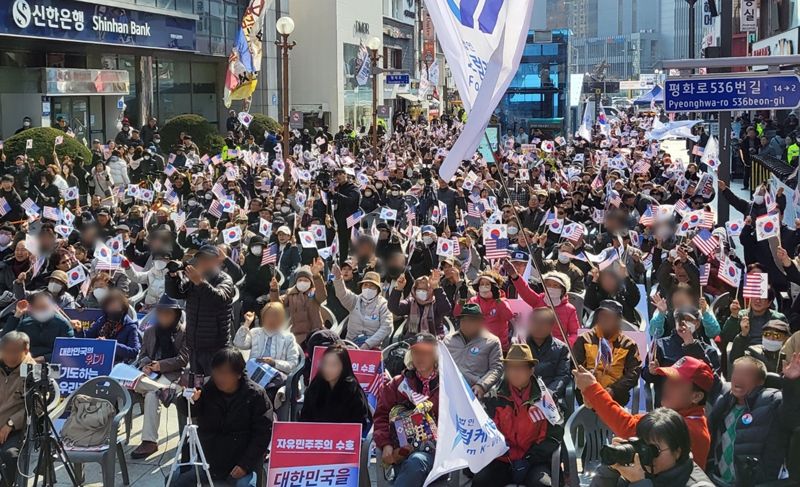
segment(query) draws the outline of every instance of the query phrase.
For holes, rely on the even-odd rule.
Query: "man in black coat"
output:
[[[198,374],[209,375],[211,371],[210,362],[213,354],[226,346],[229,343],[232,317],[231,311],[235,290],[234,284],[230,276],[220,270],[220,253],[216,246],[205,245],[198,250],[194,258],[194,262],[181,271],[169,271],[165,280],[165,290],[167,295],[174,299],[186,300],[185,308],[187,320],[186,327],[186,342],[189,352],[191,370]]]
[[[17,222],[23,218],[24,212],[21,206],[22,201],[20,196],[14,187],[15,177],[9,174],[7,174],[0,178],[0,198],[3,198],[7,204],[4,209],[5,213],[0,218],[0,222]]]
[[[338,230],[340,264],[343,264],[347,257],[349,252],[350,233],[347,228],[346,219],[359,210],[361,196],[358,187],[350,181],[347,174],[343,169],[339,168],[334,173],[336,186],[332,196],[333,200],[336,204],[334,211],[334,217],[336,221]]]
[[[262,468],[272,431],[273,409],[264,389],[246,376],[244,359],[239,351],[233,348],[224,348],[215,354],[211,360],[211,379],[200,389],[196,389],[193,396],[192,412],[198,426],[198,435],[209,466],[212,479],[225,485],[255,485],[258,468]],[[197,471],[205,484],[205,473],[199,469],[191,469],[175,479],[172,485],[179,487],[190,487],[198,484]]]
[[[526,342],[531,350],[534,358],[539,361],[535,366],[535,376],[540,377],[562,407],[565,405],[565,397],[568,384],[572,381],[568,345],[552,336],[553,328],[557,326],[555,316],[551,308],[537,308],[531,312],[528,325],[528,335]]]

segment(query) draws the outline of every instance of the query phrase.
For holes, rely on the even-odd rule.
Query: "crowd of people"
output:
[[[429,121],[396,116],[375,148],[345,125],[333,136],[326,127],[293,132],[289,142],[270,132],[261,146],[233,112],[221,153],[202,154],[189,133],[176,140],[162,140],[155,118],[136,131],[127,120],[114,140],[93,142],[91,161],[65,156],[31,161],[23,154],[2,154],[0,240],[0,324],[0,445],[7,483],[25,430],[19,364],[50,362],[56,337],[116,339],[116,362],[133,365],[166,387],[188,372],[202,378],[192,397],[192,410],[214,481],[251,486],[267,454],[272,425],[290,374],[306,365],[300,421],[361,424],[372,432],[378,459],[396,486],[420,486],[434,465],[436,433],[402,445],[393,424],[404,411],[421,411],[425,422],[438,421],[438,342],[446,346],[467,383],[505,439],[509,450],[479,472],[467,472],[475,486],[506,485],[549,486],[553,453],[563,446],[568,415],[591,409],[614,434],[616,447],[637,437],[643,448],[630,462],[599,466],[593,485],[748,486],[800,475],[800,287],[799,220],[787,226],[783,210],[798,203],[777,183],[753,188],[751,200],[742,199],[715,175],[713,155],[669,154],[648,136],[659,120],[648,114],[623,113],[620,119],[595,125],[590,140],[550,138],[538,131],[512,133],[495,148],[462,162],[453,180],[440,179],[438,173],[461,129],[461,120],[446,115]],[[133,458],[153,458],[159,449],[160,408],[176,399],[155,389],[134,389],[144,397],[144,428]],[[354,375],[348,350],[385,350],[385,377],[373,406]],[[265,389],[249,378],[243,353],[278,372]],[[99,318],[88,328],[66,317],[70,309],[99,309]],[[744,214],[742,222],[718,221],[712,202],[729,205]],[[539,413],[535,405],[546,395],[556,401],[561,420]],[[308,376],[308,365],[317,346],[326,347],[315,377]],[[647,397],[653,410],[631,415],[631,399]],[[195,470],[177,476],[174,485],[196,485]],[[765,237],[764,219],[776,216],[779,227]],[[563,478],[579,475],[563,461]]]

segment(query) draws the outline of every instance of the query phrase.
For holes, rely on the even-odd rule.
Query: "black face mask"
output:
[[[125,312],[115,311],[109,311],[111,312],[106,312],[107,319],[110,321],[115,322],[122,322],[122,321],[126,314]]]
[[[398,277],[403,273],[404,269],[403,267],[396,267],[392,266],[394,267],[389,267],[387,270],[388,275],[393,279],[397,278]]]

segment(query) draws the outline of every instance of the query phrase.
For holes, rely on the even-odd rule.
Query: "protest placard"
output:
[[[60,365],[61,371],[58,383],[62,397],[68,396],[86,382],[96,377],[108,375],[113,368],[116,348],[116,340],[109,340],[74,338],[57,338],[54,343],[52,362]]]

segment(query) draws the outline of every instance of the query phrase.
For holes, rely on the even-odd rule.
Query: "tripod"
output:
[[[198,426],[192,422],[191,407],[192,402],[191,398],[187,398],[187,423],[182,434],[177,448],[173,467],[167,480],[166,487],[170,486],[175,472],[184,466],[189,466],[194,467],[197,487],[201,487],[201,480],[200,467],[204,470],[209,486],[213,487],[214,483],[211,477],[209,465],[207,461],[198,436]],[[181,463],[182,450],[187,443],[189,447],[189,462]]]
[[[31,415],[27,434],[29,438],[33,435],[33,443],[28,445],[28,450],[23,454],[25,463],[24,468],[27,473],[27,464],[30,459],[31,448],[39,447],[39,451],[33,487],[37,487],[41,476],[43,486],[53,487],[56,483],[55,466],[56,458],[62,463],[73,486],[78,486],[73,466],[70,462],[63,443],[47,412],[46,391],[32,390],[26,397],[27,407]],[[18,470],[19,485],[24,485],[22,479],[22,469]],[[47,383],[46,375],[43,383]]]

